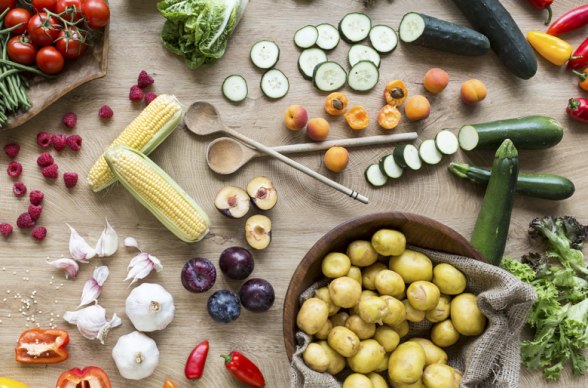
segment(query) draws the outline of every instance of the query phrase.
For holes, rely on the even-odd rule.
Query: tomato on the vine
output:
[[[4,19],[4,27],[10,28],[22,23],[21,26],[11,31],[11,35],[20,35],[27,31],[27,24],[31,17],[30,13],[27,9],[23,8],[12,8],[6,15]]]
[[[46,9],[54,13],[57,1],[58,0],[32,0],[32,5],[33,9],[37,12],[40,12]]]
[[[18,0],[0,0],[0,12],[2,12],[6,9],[8,8],[11,9],[15,7],[16,5],[16,1]]]
[[[51,75],[60,73],[63,70],[65,61],[63,56],[55,47],[51,46],[47,46],[42,48],[37,52],[36,59],[36,63],[40,70],[45,73]]]
[[[77,21],[82,18],[82,0],[59,0],[56,5],[55,12],[58,14],[63,14],[62,17],[66,20],[73,22]]]
[[[110,12],[108,4],[103,0],[87,0],[82,3],[82,8],[83,14],[86,19],[87,23],[90,28],[102,28],[106,26],[109,22]]]
[[[11,38],[8,42],[6,47],[9,59],[17,63],[25,65],[30,65],[34,64],[37,52],[37,48],[30,40],[28,36],[24,35],[19,35]]]
[[[59,33],[61,28],[56,18],[49,16],[44,12],[40,12],[31,17],[28,23],[28,33],[34,43],[40,46],[47,46],[53,44]]]
[[[55,43],[55,46],[60,53],[67,59],[75,59],[83,55],[86,50],[87,46],[85,42],[85,37],[77,30],[73,28],[68,28],[61,31]]]

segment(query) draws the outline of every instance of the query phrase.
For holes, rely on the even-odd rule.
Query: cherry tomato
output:
[[[61,16],[67,21],[74,22],[82,18],[82,0],[59,0],[56,5],[55,12],[58,14],[66,13]]]
[[[41,71],[47,74],[58,74],[63,70],[65,61],[63,56],[55,47],[51,46],[47,46],[41,48],[37,53],[36,57],[36,61],[37,65]]]
[[[10,8],[10,9],[14,8],[16,4],[16,0],[0,0],[0,12],[3,12],[6,8]]]
[[[22,25],[16,29],[11,31],[11,35],[20,35],[27,31],[27,24],[31,17],[30,13],[27,9],[21,8],[12,8],[6,15],[4,19],[4,24],[5,28],[9,28],[17,25],[22,23]]]
[[[7,52],[9,59],[15,62],[25,65],[30,65],[34,64],[36,55],[37,53],[37,49],[34,44],[30,41],[29,37],[24,35],[18,35],[20,36],[15,36],[10,39],[7,44]]]
[[[46,9],[54,13],[57,1],[58,0],[32,0],[32,4],[33,8],[36,12],[40,12]]]
[[[60,53],[67,59],[75,59],[83,55],[86,50],[87,46],[85,42],[85,37],[77,30],[72,28],[68,28],[60,32],[55,44],[55,46]]]
[[[40,12],[31,17],[28,23],[28,33],[34,43],[40,46],[47,46],[53,44],[59,34],[60,26],[55,18],[46,14],[45,12]]]
[[[82,5],[82,10],[87,22],[88,26],[91,28],[102,28],[106,26],[109,22],[110,12],[108,4],[103,0],[86,0]]]

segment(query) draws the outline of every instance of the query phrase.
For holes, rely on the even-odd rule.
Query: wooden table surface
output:
[[[108,372],[114,387],[161,387],[165,378],[175,379],[180,386],[219,387],[238,386],[225,370],[218,355],[236,349],[249,355],[263,370],[269,388],[289,386],[289,369],[282,338],[282,303],[292,273],[307,250],[330,228],[357,215],[393,210],[419,213],[440,221],[469,237],[484,193],[481,188],[455,178],[446,171],[450,160],[490,165],[492,153],[460,151],[454,158],[445,158],[441,164],[408,174],[378,190],[367,186],[363,174],[365,167],[391,151],[387,146],[352,151],[348,170],[336,176],[323,167],[321,154],[294,157],[298,161],[370,197],[370,205],[361,204],[274,160],[256,160],[232,176],[217,176],[206,167],[204,151],[211,138],[196,138],[181,127],[153,153],[153,159],[202,205],[212,219],[212,230],[204,241],[190,246],[179,241],[119,185],[94,195],[82,181],[92,164],[114,137],[140,112],[142,106],[128,101],[128,91],[142,68],[155,76],[154,92],[176,94],[185,104],[202,99],[218,105],[227,124],[271,146],[307,141],[302,133],[290,133],[282,124],[283,113],[290,104],[305,104],[311,117],[325,116],[322,106],[324,96],[303,80],[296,67],[298,51],[291,42],[294,31],[306,24],[335,23],[347,12],[364,9],[360,2],[347,0],[303,1],[253,0],[234,35],[224,58],[213,66],[192,71],[162,47],[159,36],[163,20],[155,8],[156,0],[112,1],[111,42],[108,75],[75,90],[21,128],[0,134],[0,144],[17,141],[22,147],[18,160],[25,166],[22,180],[30,189],[41,189],[46,195],[40,223],[48,228],[48,238],[38,244],[25,232],[16,231],[10,238],[0,241],[0,375],[17,378],[36,388],[52,387],[61,372],[72,367],[100,366]],[[576,195],[560,203],[516,197],[506,254],[517,257],[531,249],[526,236],[527,224],[534,216],[571,214],[588,223],[588,209],[583,202],[588,195],[586,125],[570,121],[564,111],[568,98],[581,95],[573,75],[540,59],[537,76],[526,82],[509,75],[492,52],[482,57],[468,58],[400,44],[394,53],[382,59],[380,82],[372,93],[357,94],[345,89],[352,103],[366,106],[373,120],[362,136],[381,134],[374,117],[382,104],[381,91],[389,79],[404,79],[411,94],[426,94],[432,105],[430,118],[416,123],[402,122],[396,132],[417,131],[421,142],[443,128],[458,129],[462,124],[534,114],[547,114],[559,119],[567,130],[559,146],[545,151],[520,151],[522,171],[547,171],[570,177],[576,185]],[[276,305],[263,315],[244,311],[236,322],[226,325],[214,323],[205,310],[209,293],[199,295],[186,292],[178,279],[184,262],[193,257],[205,257],[217,262],[220,251],[230,246],[245,246],[243,220],[228,220],[214,209],[213,198],[222,185],[243,185],[259,174],[272,178],[281,196],[277,206],[269,213],[274,225],[273,242],[267,250],[255,253],[256,265],[253,276],[268,279],[276,289]],[[123,281],[132,252],[121,246],[115,256],[83,265],[76,281],[67,281],[44,262],[68,254],[68,222],[94,244],[107,217],[121,238],[135,236],[143,249],[159,257],[165,267],[161,273],[150,275],[145,281],[160,283],[174,295],[177,313],[174,321],[166,330],[151,335],[159,346],[162,361],[153,376],[139,383],[121,379],[110,353],[119,336],[134,331],[124,312],[124,302],[130,290]],[[70,359],[61,365],[29,367],[14,362],[13,346],[28,322],[20,312],[21,300],[36,291],[37,304],[27,311],[45,328],[52,320],[71,332]],[[82,338],[75,327],[62,321],[62,314],[77,307],[83,284],[98,264],[108,265],[112,273],[99,300],[109,314],[116,313],[123,318],[123,326],[112,330],[105,346]],[[41,151],[34,140],[38,131],[65,132],[60,116],[72,109],[80,118],[74,131],[85,139],[81,153],[53,153],[61,171],[77,171],[82,179],[75,189],[67,191],[61,178],[55,183],[44,180],[34,160]],[[249,61],[249,47],[259,39],[274,39],[282,49],[278,66],[290,79],[290,92],[280,101],[264,99],[258,86],[261,73]],[[375,22],[397,27],[404,12],[418,11],[460,23],[468,24],[451,1],[381,0],[367,12]],[[203,379],[189,384],[183,377],[184,362],[194,344],[208,338],[212,346]],[[12,180],[0,173],[0,220],[13,223],[28,204],[27,198],[17,199],[11,193]],[[222,98],[219,88],[226,75],[240,72],[249,82],[249,97],[240,106],[231,105]],[[527,1],[503,1],[524,31],[543,29],[544,13],[532,10]],[[489,88],[488,98],[476,107],[465,107],[459,100],[459,84],[470,78],[480,78]],[[556,386],[565,388],[588,386],[588,378],[573,379],[567,367],[559,383],[546,384],[538,372],[522,371],[521,387]],[[450,86],[437,97],[423,92],[422,76],[431,67],[443,67],[450,75]],[[331,139],[354,136],[341,119],[331,119]],[[559,0],[553,6],[556,17],[583,1]],[[96,115],[101,104],[109,104],[115,112],[112,120],[103,123]],[[238,291],[239,282],[228,282],[220,273],[212,292],[227,287]],[[342,42],[329,56],[345,64],[348,45]],[[586,37],[586,29],[565,36],[576,46]],[[6,169],[7,159],[2,155],[1,168]]]

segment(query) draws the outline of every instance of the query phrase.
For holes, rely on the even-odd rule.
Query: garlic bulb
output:
[[[91,340],[98,339],[103,344],[111,328],[114,328],[122,324],[121,320],[115,313],[109,322],[108,320],[107,322],[105,309],[99,305],[95,304],[80,310],[74,311],[66,311],[63,316],[64,320],[71,324],[76,324],[80,333],[86,338]]]
[[[136,331],[129,334],[121,336],[112,351],[112,356],[121,376],[126,379],[134,380],[138,380],[146,378],[152,375],[156,368],[159,362],[159,351],[155,341],[142,333]]]
[[[127,299],[125,310],[127,315],[137,330],[147,332],[165,329],[174,318],[175,307],[172,295],[158,284],[149,283],[145,283],[132,290]]]

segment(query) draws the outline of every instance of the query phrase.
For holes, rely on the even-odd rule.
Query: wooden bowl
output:
[[[283,311],[283,331],[286,351],[290,361],[296,348],[295,334],[297,330],[296,319],[299,308],[299,297],[301,293],[317,281],[324,277],[321,270],[321,262],[323,257],[330,252],[335,251],[345,252],[347,244],[357,239],[363,239],[370,240],[372,234],[383,227],[398,230],[405,234],[408,243],[420,247],[470,257],[482,261],[486,261],[466,239],[454,230],[438,222],[423,216],[409,213],[388,212],[371,214],[353,219],[334,228],[315,243],[299,264],[293,275],[286,294]]]

